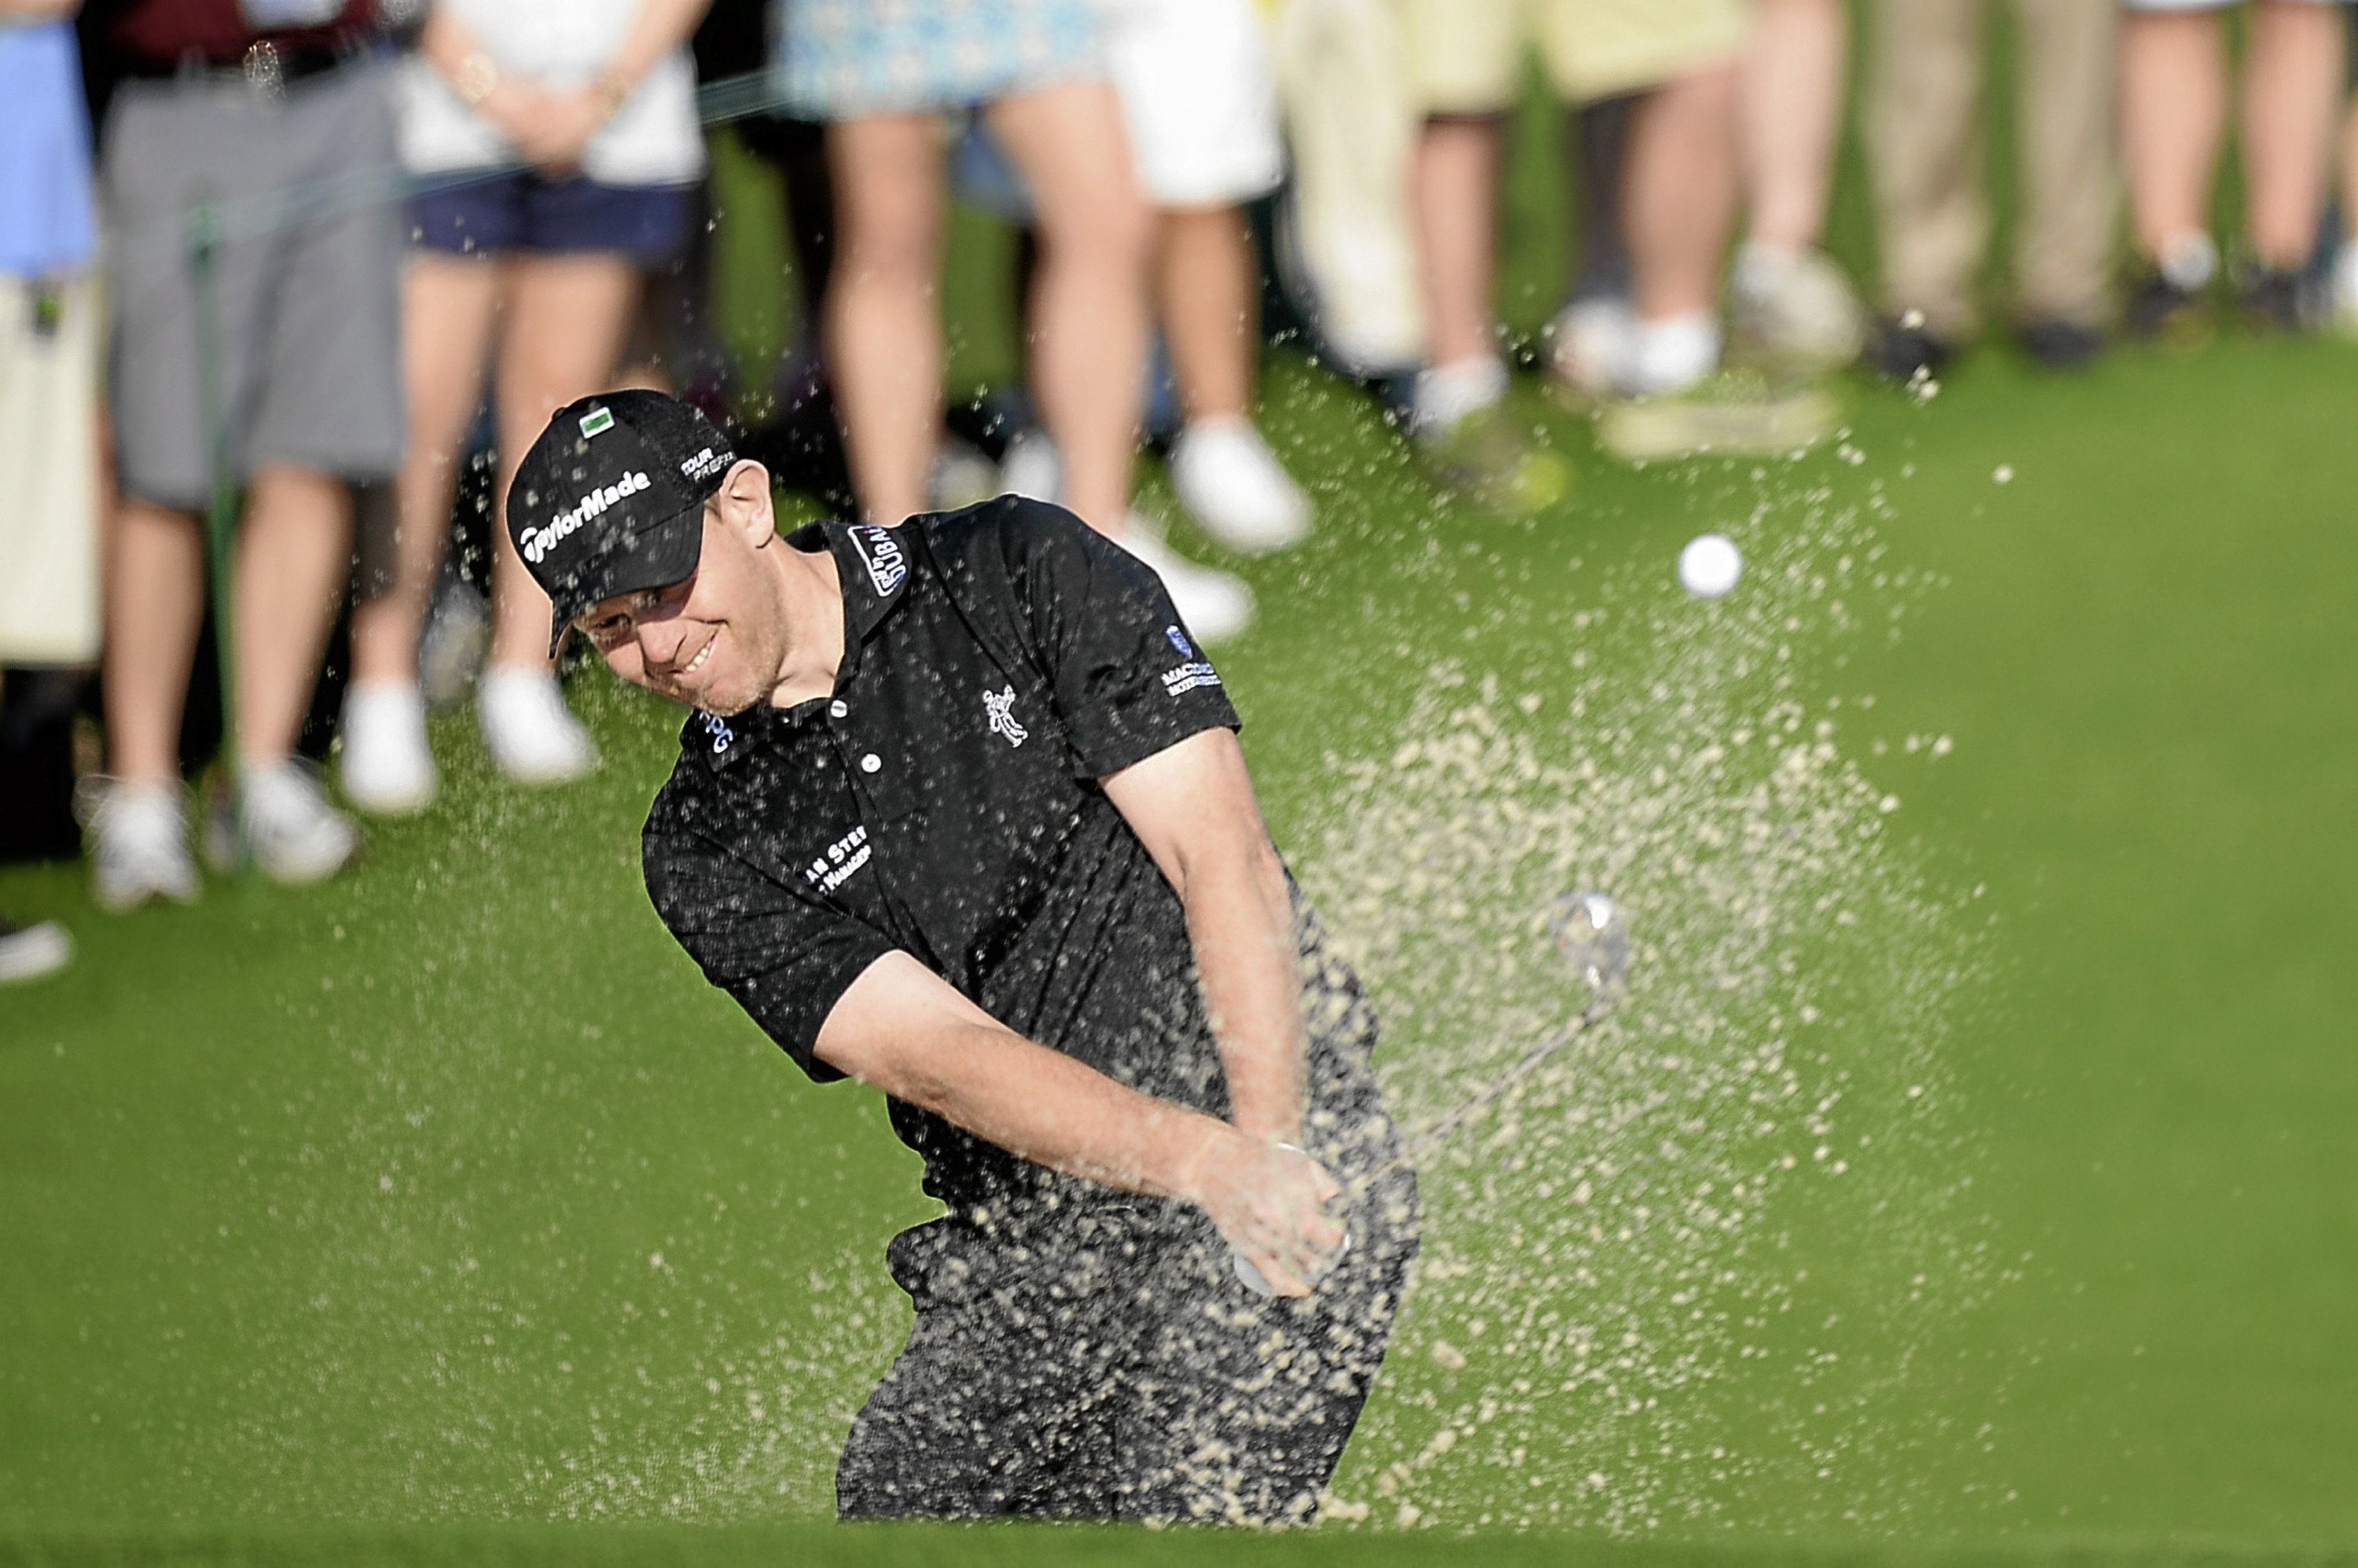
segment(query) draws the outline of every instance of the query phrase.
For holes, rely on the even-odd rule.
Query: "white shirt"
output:
[[[553,89],[579,88],[591,81],[620,48],[642,0],[435,0],[453,9],[503,75],[529,78]],[[662,59],[585,148],[582,173],[601,183],[626,187],[693,182],[705,171],[704,150],[698,122],[694,66],[685,47]],[[413,55],[403,63],[398,90],[403,164],[413,173],[427,174],[523,163],[509,140],[459,97],[455,90],[422,56]]]

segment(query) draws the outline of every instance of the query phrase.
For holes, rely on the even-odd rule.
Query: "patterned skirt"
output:
[[[785,114],[809,120],[836,120],[869,114],[949,111],[973,107],[1007,95],[1101,73],[1095,16],[1088,0],[785,0],[782,70]]]

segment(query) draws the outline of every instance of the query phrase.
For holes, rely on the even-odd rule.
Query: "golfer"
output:
[[[1382,1173],[1336,1218],[1329,1201],[1399,1153],[1368,1066],[1376,1025],[1356,979],[1329,949],[1263,829],[1224,691],[1152,573],[1058,507],[1011,497],[890,527],[822,523],[778,535],[768,474],[684,403],[633,390],[561,408],[520,467],[507,513],[517,551],[554,601],[557,633],[578,626],[621,677],[692,707],[678,760],[644,827],[644,879],[656,911],[678,941],[811,1077],[875,1085],[947,1213],[893,1239],[887,1262],[916,1309],[909,1342],[854,1422],[837,1475],[844,1517],[1005,1515],[1284,1522],[1312,1518],[1379,1367],[1417,1242],[1413,1175]]]

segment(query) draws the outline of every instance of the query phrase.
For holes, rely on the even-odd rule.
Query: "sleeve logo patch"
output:
[[[1180,627],[1174,623],[1165,627],[1165,636],[1171,644],[1183,659],[1194,659],[1195,648]]]
[[[872,850],[864,825],[855,828],[828,846],[824,855],[814,859],[805,870],[806,881],[825,892],[832,892],[869,862]]]
[[[982,695],[990,731],[1003,736],[1011,747],[1020,747],[1028,738],[1028,730],[1014,718],[1011,711],[1015,695],[1011,684],[1002,692],[995,693],[985,690]]]
[[[579,423],[581,435],[585,439],[595,437],[612,427],[615,422],[610,410],[601,407],[594,409],[579,417]]]
[[[879,597],[890,597],[901,585],[908,573],[906,557],[888,528],[873,524],[856,524],[849,529],[850,536]]]
[[[1183,664],[1163,673],[1161,678],[1167,696],[1174,698],[1202,687],[1218,687],[1223,683],[1210,663],[1198,660]]]

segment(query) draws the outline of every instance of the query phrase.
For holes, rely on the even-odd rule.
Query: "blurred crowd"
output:
[[[558,406],[622,383],[669,385],[727,423],[789,485],[882,523],[1011,490],[1060,502],[1155,568],[1203,640],[1234,636],[1256,611],[1242,579],[1184,557],[1131,502],[1141,442],[1162,452],[1177,501],[1204,535],[1237,552],[1284,550],[1315,527],[1313,501],[1252,422],[1257,358],[1278,332],[1380,399],[1438,485],[1499,512],[1537,514],[1567,494],[1569,460],[1509,395],[1518,372],[1595,422],[1598,448],[1628,460],[1803,448],[1836,423],[1833,382],[1857,366],[1920,392],[1986,330],[1988,21],[1981,0],[0,0],[0,856],[86,851],[103,908],[198,896],[198,858],[297,884],[332,876],[361,845],[354,815],[416,814],[437,792],[427,710],[471,696],[491,761],[520,785],[561,785],[597,762],[550,655],[549,612],[497,515],[513,465]],[[2193,347],[2227,322],[2275,332],[2358,323],[2358,251],[2337,233],[2336,178],[2358,190],[2358,116],[2348,110],[2344,5],[2318,0],[2016,0],[2013,258],[1999,308],[2024,351],[2050,368],[2081,365],[2119,337]],[[708,135],[779,171],[799,309],[794,344],[764,385],[717,345]],[[1506,333],[1493,313],[1503,134],[1537,80],[1562,103],[1578,232],[1559,311],[1538,335]],[[1020,378],[946,406],[939,284],[953,196],[1019,228]],[[1881,264],[1871,297],[1822,248],[1838,142],[1856,114]],[[0,925],[0,980],[64,963],[62,933]],[[2242,161],[2242,214],[2216,234],[2212,188],[2231,120]]]

